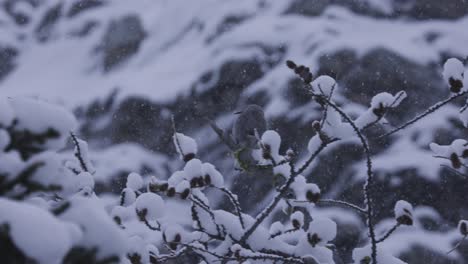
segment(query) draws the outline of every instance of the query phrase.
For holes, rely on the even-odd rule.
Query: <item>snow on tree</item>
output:
[[[200,263],[334,263],[333,242],[339,231],[333,218],[315,214],[316,205],[347,208],[363,219],[367,230],[363,244],[354,250],[352,256],[354,263],[385,264],[405,263],[384,247],[393,238],[402,234],[398,229],[417,229],[420,224],[419,209],[402,200],[394,202],[394,219],[377,223],[376,210],[384,210],[375,201],[376,196],[372,150],[367,141],[366,130],[385,118],[385,114],[400,105],[406,94],[402,91],[395,94],[381,93],[372,98],[369,109],[355,119],[333,100],[339,89],[337,82],[330,76],[320,76],[314,79],[308,67],[288,61],[287,65],[303,80],[304,88],[323,111],[322,118],[311,123],[315,133],[311,135],[304,160],[298,160],[293,150],[282,152],[280,133],[265,129],[248,131],[249,147],[226,141],[225,134],[214,125],[215,131],[235,154],[241,148],[250,154],[254,163],[246,169],[256,168],[270,170],[277,178],[268,200],[257,213],[247,213],[241,206],[237,195],[230,190],[224,175],[212,164],[198,157],[198,143],[192,138],[176,131],[174,123],[173,144],[183,165],[166,180],[157,176],[144,177],[136,173],[130,173],[118,199],[111,204],[95,192],[95,169],[87,144],[72,133],[76,126],[76,121],[71,114],[58,107],[32,99],[0,99],[0,113],[0,259],[9,263],[37,262],[42,263],[160,263],[188,259]],[[365,157],[365,181],[362,190],[363,202],[359,204],[323,198],[319,185],[305,178],[303,174],[324,150],[338,141],[353,140],[360,143]],[[459,84],[467,81],[459,62],[451,59],[445,64],[444,75],[454,95],[430,108],[425,112],[381,136],[385,137],[396,133],[417,122],[443,106],[467,93]],[[433,143],[429,147],[441,160],[450,162],[451,169],[463,175],[468,149],[466,141],[457,138],[451,145],[444,146]],[[467,220],[460,220],[458,227],[453,227],[444,246],[465,239],[468,234]],[[74,146],[74,155],[59,152],[65,145],[67,137]],[[219,208],[217,198],[224,196],[230,205]],[[447,253],[456,254],[461,242]]]

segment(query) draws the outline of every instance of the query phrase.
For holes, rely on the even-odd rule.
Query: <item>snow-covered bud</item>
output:
[[[355,121],[356,126],[361,129],[363,129],[384,117],[388,109],[397,107],[407,96],[406,91],[400,91],[394,95],[389,94],[391,93],[383,92],[378,94],[373,97],[371,101],[371,105],[369,109],[365,112],[360,115]]]
[[[321,122],[317,120],[316,120],[312,122],[312,128],[313,128],[315,132],[319,132],[321,129]]]
[[[175,191],[180,194],[180,198],[182,199],[186,199],[189,196],[190,192],[190,187],[191,187],[189,182],[185,180],[181,182],[176,186]]]
[[[208,174],[206,174],[203,179],[204,183],[204,184],[209,185],[211,184],[211,176]]]
[[[129,208],[128,208],[121,206],[116,206],[112,209],[111,214],[111,216],[114,220],[119,226],[125,221],[129,220],[132,216],[130,212]]]
[[[124,206],[128,206],[134,203],[136,199],[136,194],[134,190],[130,188],[124,188],[121,193],[120,200],[120,205]]]
[[[183,161],[187,162],[191,160],[196,156],[198,149],[196,141],[190,137],[187,136],[181,133],[174,133],[173,138],[174,144],[179,155]]]
[[[387,107],[388,104],[393,100],[393,96],[388,93],[384,92],[378,94],[372,98],[371,104],[372,110],[375,115],[380,118],[381,117],[385,114]]]
[[[148,190],[152,192],[163,192],[167,190],[168,189],[168,185],[167,181],[158,180],[157,178],[153,176],[150,181],[148,185]]]
[[[305,188],[305,196],[308,202],[317,203],[319,200],[321,196],[321,192],[319,187],[315,184],[307,184],[307,186]]]
[[[452,166],[453,168],[458,169],[460,168],[462,164],[457,154],[456,153],[452,153],[449,158]]]
[[[291,223],[294,229],[300,229],[304,224],[304,216],[302,212],[301,211],[297,211],[293,213],[290,218],[291,219]]]
[[[309,228],[307,234],[307,239],[313,248],[317,245],[324,246],[328,242],[334,239],[336,235],[336,229],[337,227],[335,222],[327,218],[318,218],[310,222]]]
[[[166,195],[169,197],[174,197],[176,193],[175,187],[169,187],[167,190]]]
[[[78,194],[83,196],[86,197],[90,197],[94,192],[94,190],[89,186],[85,186],[79,190]]]
[[[261,138],[261,143],[263,146],[263,158],[267,160],[272,158],[276,160],[279,158],[279,153],[281,142],[281,138],[279,134],[276,131],[272,130],[268,130],[263,133],[263,134]]]
[[[177,184],[184,180],[188,178],[184,171],[176,171],[169,177],[168,182],[169,187],[173,187],[177,186]]]
[[[215,166],[209,163],[203,163],[202,167],[203,175],[204,173],[203,180],[205,185],[212,185],[216,187],[220,188],[224,186],[224,179],[222,175],[215,167]]]
[[[190,184],[191,188],[200,187],[206,186],[205,185],[205,180],[203,176],[197,176],[199,177],[195,177],[191,179]]]
[[[458,224],[458,230],[462,236],[468,236],[468,220],[460,220]]]
[[[286,151],[286,154],[288,160],[293,160],[295,158],[296,154],[294,150],[290,148]]]
[[[430,146],[431,150],[438,156],[443,157],[449,159],[453,168],[458,169],[464,164],[460,158],[464,159],[468,158],[468,141],[461,139],[456,139],[449,145],[439,145],[435,143],[431,143]]]
[[[88,172],[83,171],[76,176],[76,190],[79,191],[84,189],[88,187],[89,189],[93,190],[95,185],[95,182],[93,176]]]
[[[128,244],[129,246],[127,254],[127,258],[129,259],[131,263],[146,263],[143,261],[149,259],[148,250],[147,252],[145,242],[140,236],[136,236],[136,235],[129,238],[129,242]]]
[[[238,244],[233,244],[235,245],[232,245],[230,249],[233,253],[236,258],[240,258],[241,256],[242,247]]]
[[[269,233],[272,236],[276,236],[282,233],[283,233],[284,229],[285,229],[283,224],[281,222],[277,221],[278,222],[275,222],[270,226]]]
[[[443,77],[446,82],[449,86],[450,87],[450,91],[454,93],[459,93],[462,89],[463,87],[464,67],[463,63],[459,60],[455,58],[451,58],[446,61],[444,65],[443,73]]]
[[[182,241],[182,230],[180,226],[176,225],[172,225],[170,226],[164,230],[163,235],[163,239],[168,245],[171,250],[176,250],[178,246]]]
[[[141,176],[137,173],[133,172],[128,175],[126,185],[127,188],[130,188],[136,191],[142,188],[143,186],[143,180]]]
[[[337,88],[337,84],[335,80],[331,77],[327,75],[322,75],[318,77],[312,82],[312,87],[313,91],[322,95],[326,97],[330,97],[333,92],[334,89]]]
[[[306,200],[310,202],[316,203],[320,198],[320,191],[319,187],[315,184],[311,183],[307,183],[306,179],[301,175],[300,175],[298,176],[297,176],[291,187],[297,200]]]
[[[395,205],[394,211],[395,215],[395,218],[398,223],[402,225],[413,225],[413,208],[411,204],[403,200],[399,200]]]
[[[158,195],[154,193],[148,192],[140,195],[136,200],[135,206],[137,214],[141,220],[155,220],[163,216],[165,211],[164,202],[162,198]]]

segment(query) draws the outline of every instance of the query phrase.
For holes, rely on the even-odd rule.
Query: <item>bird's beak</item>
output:
[[[236,115],[238,115],[242,113],[242,111],[239,111],[234,113]]]

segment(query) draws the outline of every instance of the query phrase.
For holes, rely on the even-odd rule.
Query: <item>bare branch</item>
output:
[[[458,98],[468,94],[468,90],[463,92],[459,93],[452,96],[448,98],[443,101],[441,101],[428,108],[426,111],[419,115],[402,125],[378,137],[379,138],[387,137],[388,136],[400,131],[409,126],[415,123],[421,119],[425,117],[434,112],[445,105],[453,101]]]

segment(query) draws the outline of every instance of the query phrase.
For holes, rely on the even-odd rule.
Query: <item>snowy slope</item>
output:
[[[307,64],[317,71],[319,57],[343,50],[353,50],[358,58],[374,49],[384,48],[416,63],[426,65],[440,62],[443,55],[449,54],[461,57],[468,53],[467,17],[452,21],[439,20],[423,21],[413,21],[405,19],[377,19],[353,13],[341,7],[331,6],[320,16],[308,17],[297,14],[285,14],[290,5],[290,1],[220,1],[206,0],[193,2],[181,1],[104,1],[104,4],[69,17],[68,13],[76,1],[56,1],[48,0],[34,8],[23,2],[17,4],[17,8],[28,14],[31,20],[26,26],[19,26],[5,16],[0,27],[0,46],[11,46],[18,50],[18,56],[14,58],[15,69],[0,83],[0,92],[7,96],[26,95],[37,96],[72,107],[84,104],[97,97],[104,97],[117,87],[121,89],[119,96],[138,95],[147,97],[155,101],[173,100],[177,95],[185,94],[195,85],[196,90],[203,90],[205,86],[198,81],[206,73],[216,71],[225,61],[248,59],[259,60],[268,73],[248,88],[248,93],[266,89],[273,97],[273,102],[282,100],[278,96],[291,76],[282,63],[287,57]],[[140,20],[145,36],[137,52],[108,72],[103,69],[103,40],[110,23],[125,16],[136,14]],[[40,38],[38,27],[43,21],[43,17],[54,8],[58,10],[57,18],[47,26],[49,34],[45,41]],[[89,24],[93,25],[86,35],[80,37],[76,34]],[[268,49],[282,50],[272,58],[266,54]],[[284,109],[276,108],[271,113],[281,113]],[[385,6],[385,2],[371,1],[376,4]]]

